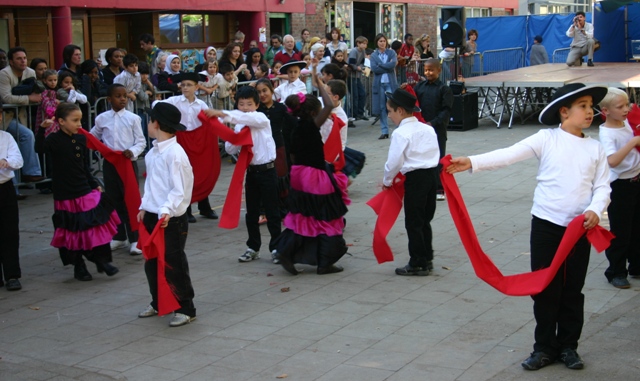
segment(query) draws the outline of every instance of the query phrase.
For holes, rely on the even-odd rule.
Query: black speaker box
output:
[[[465,38],[465,25],[466,19],[464,7],[441,7],[441,38],[443,47],[460,47],[464,46]]]
[[[454,95],[454,101],[449,124],[447,130],[452,131],[464,131],[479,127],[478,126],[478,96],[477,92],[469,92],[459,95]]]

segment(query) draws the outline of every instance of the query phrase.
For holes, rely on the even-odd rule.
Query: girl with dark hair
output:
[[[107,66],[102,70],[103,78],[104,83],[108,86],[112,84],[115,77],[121,73],[124,70],[122,61],[124,57],[124,52],[118,48],[112,47],[107,50],[105,54],[105,58],[107,62]]]
[[[92,175],[85,158],[88,152],[86,142],[86,136],[77,133],[81,127],[82,113],[76,104],[63,102],[58,107],[55,113],[55,119],[61,130],[48,136],[44,144],[46,153],[52,160],[52,178],[54,205],[53,223],[55,230],[51,245],[58,248],[63,265],[74,264],[74,278],[83,281],[91,281],[92,277],[86,267],[83,257],[96,264],[98,272],[105,272],[109,277],[114,275],[120,270],[111,264],[111,254],[110,243],[120,221],[114,207],[104,195],[99,184]]]
[[[346,189],[347,177],[343,174],[333,172],[333,168],[325,162],[320,126],[327,120],[334,107],[333,102],[323,85],[318,90],[323,100],[324,108],[316,97],[312,95],[295,94],[288,97],[285,103],[293,115],[299,119],[292,133],[290,146],[292,163],[290,178],[291,184],[288,199],[289,212],[282,222],[286,228],[277,240],[275,257],[286,271],[294,275],[299,273],[293,264],[298,263],[316,266],[318,275],[340,272],[344,269],[334,264],[348,251],[342,234],[344,227],[344,216],[347,211],[346,205],[350,203],[348,196],[341,190]],[[312,74],[317,82],[316,66],[318,61],[314,58]]]
[[[222,54],[222,56],[219,62],[220,65],[227,63],[231,64],[234,69],[233,71],[239,70],[241,66],[245,64],[242,54],[242,50],[243,46],[239,43],[232,42],[226,46]],[[240,82],[250,80],[251,78],[251,73],[247,70],[245,65],[245,68],[239,72],[238,77]]]
[[[340,29],[333,27],[327,37],[331,36],[329,41],[326,47],[330,53],[330,56],[333,57],[336,50],[341,50],[344,52],[348,50],[348,48],[345,42],[340,41],[341,35]]]
[[[478,37],[478,31],[474,29],[468,30],[468,39],[461,53],[462,57],[462,73],[464,78],[472,77],[472,72],[475,60],[475,54],[477,51],[477,46],[476,41]]]
[[[63,64],[59,70],[59,74],[62,74],[64,72],[69,72],[74,75],[77,80],[79,80],[81,76],[80,70],[80,66],[82,62],[82,55],[81,48],[76,45],[71,44],[64,47],[62,54],[64,64]]]

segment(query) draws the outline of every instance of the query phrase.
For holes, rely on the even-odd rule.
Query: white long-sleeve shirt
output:
[[[250,128],[253,144],[253,157],[250,165],[259,165],[269,163],[275,160],[276,156],[275,142],[272,135],[270,121],[265,114],[256,111],[252,112],[244,112],[237,110],[223,111],[228,115],[221,120],[225,123],[230,123],[235,124],[234,131],[238,134],[245,126]],[[225,146],[226,152],[233,155],[239,153],[241,148],[226,141]]]
[[[11,180],[14,176],[14,171],[23,167],[23,159],[16,142],[12,135],[4,131],[0,130],[0,160],[5,159],[10,167],[1,169],[0,170],[0,184],[3,184]]]
[[[607,157],[615,153],[630,141],[634,136],[631,127],[625,119],[625,126],[620,128],[612,128],[601,125],[599,129],[599,139],[604,148]],[[617,167],[610,167],[610,181],[612,182],[618,179],[630,179],[640,174],[640,152],[634,148],[624,158]]]
[[[183,148],[177,143],[177,139],[174,137],[161,142],[154,141],[152,148],[145,157],[147,176],[144,187],[144,195],[139,209],[158,214],[158,219],[163,214],[168,214],[171,218],[183,215],[190,204],[193,187],[193,172],[188,158]]]
[[[202,124],[198,118],[199,113],[204,110],[208,109],[207,104],[201,100],[196,98],[192,103],[183,95],[179,96],[174,96],[161,101],[155,101],[158,102],[166,102],[176,106],[181,113],[181,118],[180,123],[186,126],[187,131],[191,131],[199,128]]]
[[[340,129],[340,133],[343,152],[347,144],[348,117],[343,109],[340,105],[332,110],[332,114],[337,117],[341,119],[344,123],[344,127]],[[319,129],[321,134],[323,143],[325,143],[329,136],[333,126],[333,119],[328,118]]]
[[[394,179],[398,172],[405,174],[414,170],[432,168],[437,167],[439,160],[439,147],[437,141],[437,137],[433,127],[420,122],[414,117],[409,117],[402,120],[399,125],[392,133],[388,156],[385,166],[383,181],[384,186],[391,186]]]
[[[609,167],[603,146],[597,141],[586,136],[582,138],[569,133],[559,128],[544,129],[510,147],[471,157],[472,172],[499,168],[533,157],[539,160],[536,186],[531,213],[537,217],[561,226],[567,226],[573,218],[588,211],[593,211],[599,218],[610,202]]]
[[[98,115],[95,120],[95,125],[90,132],[97,138],[102,140],[105,145],[113,150],[123,151],[130,150],[133,154],[132,160],[136,160],[146,147],[146,141],[141,126],[141,118],[137,115],[124,109],[117,111],[109,110]]]
[[[281,101],[279,102],[284,103],[286,99],[289,95],[301,93],[306,94],[307,90],[306,85],[299,79],[295,80],[297,81],[284,83],[280,85],[275,89],[274,93],[275,99]]]
[[[574,38],[570,46],[573,47],[582,47],[587,44],[587,40],[593,38],[594,32],[594,28],[592,24],[585,22],[584,27],[580,28],[577,28],[573,25],[570,26],[566,33],[566,37]]]

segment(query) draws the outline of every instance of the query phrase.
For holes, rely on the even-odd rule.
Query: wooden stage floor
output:
[[[477,88],[479,93],[480,107],[479,118],[488,118],[494,121],[499,129],[504,116],[509,115],[509,128],[511,128],[515,116],[519,116],[522,123],[545,106],[552,89],[558,88],[570,83],[583,83],[587,85],[597,85],[624,88],[631,92],[632,99],[635,99],[635,88],[640,88],[640,65],[636,63],[595,63],[595,67],[589,67],[584,64],[579,67],[569,67],[563,63],[557,63],[532,66],[465,79],[465,86],[470,89]]]

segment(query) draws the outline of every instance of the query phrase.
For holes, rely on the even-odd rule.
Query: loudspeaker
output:
[[[468,92],[461,95],[454,95],[454,101],[449,124],[446,130],[455,131],[464,131],[479,127],[478,126],[478,92]]]
[[[464,7],[441,7],[441,38],[443,47],[462,47],[465,40],[465,23],[466,19]]]

